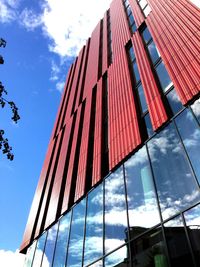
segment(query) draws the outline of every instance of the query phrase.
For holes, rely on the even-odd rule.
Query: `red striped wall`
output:
[[[90,47],[88,58],[87,68],[85,82],[83,97],[84,100],[87,96],[92,90],[92,89],[95,85],[98,79],[98,68],[99,54],[99,50],[100,32],[100,22],[99,22],[93,32],[91,36]]]
[[[92,187],[103,178],[101,173],[102,157],[102,120],[103,93],[102,76],[98,81],[98,74],[100,27],[100,21],[77,58],[70,68],[51,140],[31,209],[21,248],[22,251],[26,249],[32,241],[32,237],[37,236],[73,204],[72,195],[77,202],[86,192],[87,179],[86,174],[90,133],[90,125],[92,98],[92,89],[97,87],[94,134],[92,177]],[[153,127],[155,131],[168,120],[160,92],[157,85],[138,30],[134,35],[130,33],[128,23],[123,4],[121,0],[113,0],[110,6],[110,12],[112,39],[113,63],[108,67],[107,56],[107,17],[105,12],[103,19],[103,44],[102,75],[107,71],[108,89],[108,124],[109,168],[110,172],[129,154],[138,148],[142,141],[135,101],[133,94],[125,47],[128,42],[132,43],[134,48],[141,79]],[[188,103],[200,90],[200,12],[189,0],[147,0],[152,10],[145,19],[136,0],[129,0],[137,27],[143,26],[145,22],[151,33],[171,78],[183,104]],[[79,127],[82,111],[85,105],[83,128]],[[59,146],[63,131],[65,131],[60,151]],[[67,154],[70,163],[65,166]],[[73,124],[74,130],[70,131]],[[64,196],[60,195],[64,190]]]
[[[146,99],[152,124],[154,130],[155,130],[161,126],[162,126],[162,124],[166,122],[168,118],[165,110],[163,102],[162,102],[158,87],[154,78],[150,64],[148,60],[146,52],[140,35],[137,31],[132,38],[132,42],[133,44],[137,62],[138,68],[140,73],[141,81],[143,86]]]
[[[102,78],[98,81],[97,88],[96,107],[95,122],[94,141],[94,147],[93,162],[92,181],[92,186],[94,186],[101,178],[101,162],[102,136],[102,102],[103,94],[102,96],[103,91],[102,84]]]
[[[200,74],[199,70],[200,58],[200,19],[199,10],[196,8],[189,2],[185,0],[174,0],[168,1],[162,0],[158,1],[152,0],[148,0],[149,4],[151,5],[152,11],[146,21],[155,42],[172,80],[182,102],[185,104],[193,98],[200,90]]]
[[[136,110],[133,97],[132,88],[125,51],[121,53],[115,57],[115,61],[108,71],[108,98],[109,112],[108,116],[109,136],[109,166],[111,171],[126,155],[127,155],[141,143],[141,138],[140,136]]]

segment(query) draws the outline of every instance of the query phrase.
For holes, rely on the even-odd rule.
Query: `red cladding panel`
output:
[[[47,208],[48,208],[49,203],[48,200],[48,196],[50,192],[51,188],[51,184],[54,179],[53,173],[54,171],[56,159],[58,156],[58,151],[60,140],[62,135],[62,131],[61,130],[58,136],[57,135],[57,140],[55,149],[52,162],[49,173],[47,173],[47,175],[46,179],[48,179],[47,182],[41,207],[39,216],[38,220],[35,235],[35,239],[44,229],[43,230],[41,226],[42,226],[42,222],[44,219],[44,213],[45,213]]]
[[[109,139],[109,164],[110,170],[116,166],[119,162],[139,145],[141,144],[141,140],[135,105],[132,92],[132,88],[125,49],[120,53],[116,56],[112,66],[109,68],[108,75],[108,108],[109,112],[108,117]]]
[[[46,178],[47,173],[50,160],[52,153],[53,148],[55,140],[53,140],[49,145],[45,160],[43,166],[40,177],[39,181],[34,197],[30,211],[23,239],[20,249],[21,250],[22,250],[29,245],[32,233],[33,228],[37,214],[41,198],[43,190],[44,190],[44,185]]]
[[[76,67],[77,61],[77,57],[75,62],[72,66],[70,78],[68,83],[67,84],[67,88],[64,90],[67,90],[67,94],[65,99],[64,100],[63,107],[62,111],[60,115],[60,119],[58,127],[58,129],[57,134],[62,127],[63,127],[63,123],[65,119],[68,105],[69,100],[71,93],[71,87],[73,80],[74,74]]]
[[[133,37],[132,40],[135,52],[137,63],[139,69],[141,81],[143,86],[146,99],[150,115],[150,116],[154,130],[158,129],[161,125],[167,121],[167,116],[161,97],[160,93],[153,75],[149,61],[139,32],[136,32]]]
[[[124,46],[130,38],[130,31],[129,29],[127,20],[122,1],[114,0],[111,4],[110,8],[111,26],[112,38],[113,58],[115,58],[120,52],[124,47]]]
[[[149,0],[152,9],[152,13],[148,17],[146,21],[150,30],[171,78],[183,104],[185,104],[192,99],[194,95],[198,94],[200,90],[200,75],[199,71],[200,61],[200,21],[199,10],[196,8],[189,2],[185,0],[176,0],[166,1],[162,0],[158,1],[153,0]]]
[[[74,110],[72,110],[74,104],[76,104],[73,102],[76,102],[77,92],[78,86],[81,70],[83,58],[85,50],[85,45],[81,50],[77,59],[77,62],[74,74],[73,81],[70,88],[71,92],[69,100],[69,104],[68,105],[65,120],[65,122],[66,124],[71,116],[71,115]]]
[[[63,179],[67,178],[62,176],[65,174],[64,173],[65,166],[65,162],[68,151],[69,140],[71,131],[72,122],[72,118],[71,118],[68,123],[65,127],[65,130],[63,139],[60,153],[57,168],[55,174],[55,178],[52,190],[50,201],[46,218],[45,227],[46,228],[53,223],[56,219],[59,198],[61,190],[61,186]]]
[[[88,57],[88,61],[86,73],[85,84],[84,89],[83,98],[84,100],[87,96],[89,92],[90,93],[97,82],[98,78],[98,69],[99,51],[100,32],[100,22],[99,22],[93,32],[91,36],[89,53]]]
[[[86,171],[88,154],[89,133],[90,127],[91,108],[92,106],[92,90],[88,95],[86,99],[85,114],[83,124],[82,137],[80,146],[80,150],[78,166],[77,178],[75,196],[75,200],[73,201],[77,201],[80,197],[82,197],[85,192],[86,175]]]
[[[106,70],[107,70],[108,66],[108,52],[107,47],[108,49],[108,44],[107,33],[108,35],[107,28],[107,11],[104,15],[103,22],[103,50],[102,65],[102,73],[103,75]]]
[[[80,102],[82,102],[82,96],[81,96],[83,88],[84,88],[85,79],[85,75],[87,66],[88,55],[90,46],[90,40],[89,38],[86,44],[85,51],[83,58],[83,61],[81,70],[79,83],[78,85],[76,102],[75,106],[75,110],[77,110],[79,106]]]
[[[138,3],[137,4],[137,0],[129,0],[129,1],[133,15],[137,26],[137,29],[144,21],[144,16]]]
[[[74,165],[75,155],[77,143],[78,134],[80,121],[81,110],[83,106],[84,105],[80,105],[77,111],[77,115],[76,120],[74,132],[72,144],[70,157],[68,169],[66,180],[66,184],[65,189],[61,213],[65,212],[68,208],[70,191],[71,187],[73,170]],[[79,143],[78,145],[80,145]]]
[[[102,92],[103,94],[102,82],[102,78],[98,81],[97,88],[96,107],[95,121],[94,140],[94,144],[93,163],[92,181],[92,185],[95,185],[101,178],[101,157],[102,137],[102,101],[103,97]]]
[[[70,79],[70,78],[72,71],[72,66],[74,65],[71,65],[69,70],[67,76],[65,84],[64,89],[61,100],[59,108],[56,119],[52,133],[52,136],[50,140],[56,136],[57,134],[58,129],[60,120],[61,119],[61,115],[63,111],[65,100],[66,102],[67,94],[69,93],[68,86]]]

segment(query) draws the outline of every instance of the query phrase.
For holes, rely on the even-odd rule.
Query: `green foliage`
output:
[[[12,116],[11,118],[16,124],[20,118],[19,114],[18,113],[18,109],[15,103],[12,101],[7,100],[6,95],[7,97],[8,93],[5,89],[1,81],[0,82],[0,107],[3,108],[7,105],[8,106],[9,106],[12,112]],[[4,130],[0,129],[0,150],[2,150],[2,153],[7,155],[7,158],[12,161],[14,159],[14,155],[12,152],[12,148],[9,144],[8,139],[4,137]],[[1,47],[5,48],[6,44],[6,42],[4,39],[0,38],[0,47]],[[0,64],[4,64],[4,60],[2,56],[0,54]]]

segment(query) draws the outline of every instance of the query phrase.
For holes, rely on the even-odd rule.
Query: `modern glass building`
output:
[[[103,267],[200,267],[200,92],[200,10],[189,0],[114,0],[73,63],[68,74],[62,99],[31,209],[20,250],[26,254],[25,267],[80,267],[84,266]]]

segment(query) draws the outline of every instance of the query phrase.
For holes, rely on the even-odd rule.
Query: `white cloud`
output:
[[[200,8],[200,1],[198,0],[189,0],[198,7]]]
[[[32,31],[39,26],[42,25],[42,17],[41,15],[37,15],[33,10],[25,8],[21,13],[19,19],[19,23],[27,29],[28,31]]]
[[[55,81],[59,79],[58,74],[59,76],[60,71],[60,67],[56,64],[54,60],[52,60],[51,65],[51,75],[50,79],[51,81]]]
[[[0,1],[0,22],[3,23],[9,23],[15,20],[17,16],[17,12],[16,9],[18,5],[18,2],[20,1],[16,1],[12,0],[14,1],[8,0],[9,1],[1,0]]]
[[[61,81],[57,83],[56,84],[56,89],[60,92],[62,92],[64,88],[65,82]]]
[[[103,16],[104,13],[109,6],[111,0],[84,0],[86,1],[78,0],[75,2],[65,0],[61,1],[49,0],[45,0],[43,7],[43,29],[45,33],[52,41],[49,47],[50,50],[62,56],[72,56],[77,55],[78,52],[84,44],[86,39],[91,35],[92,31],[98,22]]]
[[[14,253],[13,251],[0,250],[0,260],[1,266],[11,267],[15,266],[16,267],[22,267],[24,263],[25,257],[22,253],[21,255],[17,249]]]

